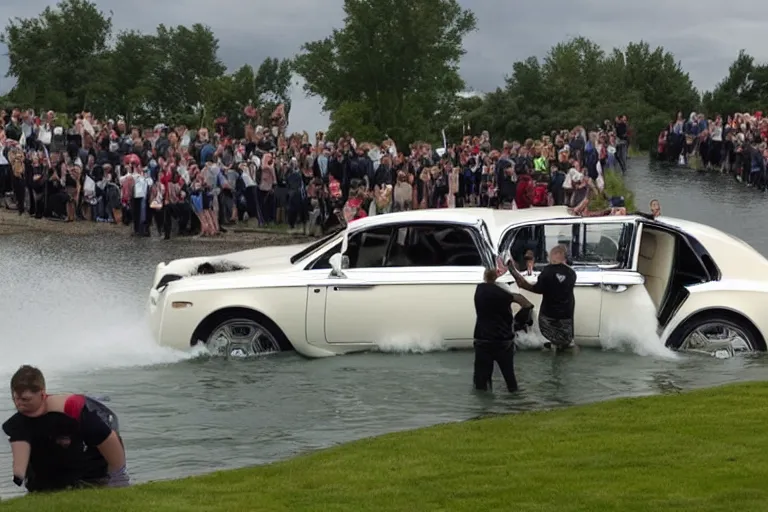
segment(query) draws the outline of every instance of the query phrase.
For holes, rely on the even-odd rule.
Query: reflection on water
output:
[[[16,236],[0,238],[0,304],[2,332],[0,339],[0,380],[5,381],[22,362],[39,365],[47,375],[51,391],[91,393],[110,396],[110,406],[119,413],[131,470],[136,481],[168,478],[271,461],[356,438],[488,414],[556,407],[617,397],[664,393],[743,380],[765,379],[768,359],[760,357],[743,357],[724,360],[694,356],[670,360],[609,351],[583,350],[577,354],[519,353],[517,364],[522,392],[511,396],[501,391],[486,397],[471,392],[471,352],[455,352],[423,354],[363,354],[309,361],[292,354],[245,361],[198,358],[158,347],[150,341],[143,318],[146,295],[156,263],[171,258],[238,250],[243,247],[166,243],[156,240]],[[763,224],[759,204],[767,197],[720,176],[677,170],[649,170],[634,164],[627,179],[641,206],[658,197],[667,215],[702,221],[731,232],[768,254],[768,229]],[[0,441],[0,496],[18,492],[11,482],[9,446]],[[0,418],[5,419],[13,409],[8,395],[0,393]]]

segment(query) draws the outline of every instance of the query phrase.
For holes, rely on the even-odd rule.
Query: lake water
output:
[[[229,252],[245,248],[231,244],[177,242],[126,237],[71,237],[38,234],[0,237],[0,381],[5,382],[21,363],[37,364],[45,373],[51,392],[83,392],[106,397],[119,416],[134,482],[163,479],[268,462],[362,437],[474,417],[478,415],[564,406],[618,397],[663,393],[744,380],[766,379],[767,357],[741,357],[722,360],[697,356],[682,356],[675,360],[642,357],[629,352],[589,350],[561,357],[536,351],[520,352],[516,362],[522,391],[512,397],[501,391],[485,397],[470,392],[472,352],[439,352],[424,354],[362,354],[308,361],[291,353],[257,360],[228,360],[197,357],[164,349],[151,342],[144,318],[145,302],[155,266],[159,261],[181,257]],[[677,169],[653,169],[635,158],[626,179],[642,209],[652,197],[660,199],[665,215],[704,222],[740,237],[768,255],[768,228],[763,218],[768,195],[747,188],[724,176]],[[0,497],[20,493],[12,483],[9,444],[0,440]],[[3,421],[14,411],[8,392],[0,393],[0,417]]]

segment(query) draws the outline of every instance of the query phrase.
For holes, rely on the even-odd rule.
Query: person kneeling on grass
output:
[[[11,378],[11,394],[18,412],[2,425],[3,431],[8,435],[12,450],[14,483],[19,486],[25,485],[29,492],[50,491],[88,487],[124,487],[130,484],[123,443],[118,433],[118,422],[115,414],[95,399],[78,394],[58,395],[47,395],[43,374],[39,369],[24,365]]]

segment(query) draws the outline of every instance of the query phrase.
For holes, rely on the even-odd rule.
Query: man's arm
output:
[[[106,461],[108,465],[108,471],[112,473],[121,469],[126,464],[125,453],[122,444],[114,431],[111,431],[108,437],[101,444],[97,445],[99,451]]]
[[[106,461],[109,480],[108,485],[114,487],[129,486],[130,480],[126,467],[125,450],[117,433],[93,411],[86,408],[81,414],[81,428],[86,445],[96,447]]]
[[[514,262],[510,260],[508,264],[508,268],[510,273],[514,278],[518,287],[524,290],[529,291],[533,293],[540,293],[535,290],[535,285],[530,283],[519,273],[515,267]]]
[[[512,293],[512,302],[518,304],[522,309],[533,308],[534,306],[528,299],[521,294],[516,293]]]
[[[12,452],[12,456],[13,464],[12,462],[14,481],[19,480],[24,481],[26,475],[30,457],[31,449],[31,445],[26,441],[14,441],[10,443]]]

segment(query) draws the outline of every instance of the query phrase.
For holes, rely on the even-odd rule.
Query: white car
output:
[[[152,331],[160,344],[184,350],[203,342],[213,352],[237,356],[292,350],[310,358],[376,349],[405,341],[438,341],[446,348],[471,348],[475,317],[473,295],[485,267],[495,265],[495,255],[509,252],[518,259],[527,248],[534,252],[536,266],[528,279],[535,281],[549,250],[556,244],[565,244],[577,275],[574,335],[579,346],[600,346],[601,337],[611,336],[610,323],[633,314],[639,305],[650,300],[657,312],[659,338],[671,349],[711,352],[724,349],[733,352],[765,351],[768,326],[768,261],[749,245],[716,229],[692,222],[665,218],[650,220],[637,216],[574,217],[563,206],[506,211],[477,208],[424,210],[374,216],[354,221],[346,229],[305,245],[261,248],[216,257],[181,259],[157,265],[149,302]],[[542,297],[523,292],[537,307]],[[501,281],[513,283],[509,273]]]

